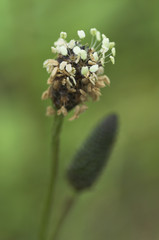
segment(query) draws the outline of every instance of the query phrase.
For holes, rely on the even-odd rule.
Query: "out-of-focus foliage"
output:
[[[103,90],[103,95],[98,103],[88,103],[89,109],[74,122],[65,121],[62,136],[61,157],[59,179],[59,184],[57,190],[57,196],[62,201],[57,200],[56,216],[61,207],[62,202],[69,193],[63,171],[68,166],[70,159],[85,138],[99,120],[106,114],[116,112],[120,117],[120,131],[115,149],[108,164],[107,169],[94,188],[89,192],[83,194],[69,217],[59,239],[72,240],[95,240],[99,239],[120,240],[159,240],[159,219],[158,215],[159,207],[158,203],[159,195],[158,189],[159,181],[159,113],[158,109],[159,97],[158,67],[159,35],[158,27],[159,19],[158,15],[159,1],[135,1],[126,0],[70,1],[30,0],[26,1],[14,0],[0,0],[0,28],[1,32],[0,43],[0,174],[0,239],[7,240],[32,240],[36,239],[49,178],[50,168],[50,154],[52,119],[45,117],[45,109],[48,104],[40,100],[41,94],[46,87],[47,74],[42,67],[43,61],[52,56],[50,47],[61,31],[66,31],[71,39],[75,37],[77,29],[83,29],[87,32],[91,27],[95,27],[109,36],[116,42],[117,54],[116,65],[106,64],[105,71],[111,80],[111,87]]]

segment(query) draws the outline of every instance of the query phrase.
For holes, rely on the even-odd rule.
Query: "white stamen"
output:
[[[68,44],[68,47],[71,49],[73,49],[75,45],[75,40],[71,40]]]
[[[48,65],[49,60],[48,59],[43,62],[43,67],[47,67]]]
[[[87,56],[87,52],[85,50],[81,50],[80,55],[81,55],[81,59],[84,60],[86,60]]]
[[[57,53],[57,49],[55,47],[51,47],[51,49],[52,53],[56,54]]]
[[[109,38],[104,38],[102,42],[102,47],[110,48],[109,47]]]
[[[96,52],[94,52],[93,55],[95,61],[98,61],[99,57],[98,58],[98,53]]]
[[[85,32],[82,30],[78,30],[80,31],[77,31],[79,38],[81,39],[85,38]]]
[[[111,42],[110,41],[109,46],[110,49],[114,47],[115,46],[115,42]]]
[[[66,39],[67,35],[67,33],[65,32],[61,32],[60,34],[60,38],[65,39]]]
[[[65,46],[61,46],[60,49],[60,53],[65,56],[68,54],[67,48]]]
[[[47,66],[46,69],[47,72],[50,73],[51,73],[52,70],[50,66]]]
[[[115,60],[113,56],[111,56],[109,57],[113,65],[114,63],[115,65]]]
[[[66,61],[62,61],[60,64],[60,68],[59,66],[60,70],[64,70],[64,69],[67,64],[67,62]]]
[[[58,47],[65,45],[64,46],[66,45],[66,41],[64,39],[60,38],[55,42],[54,41],[54,45]]]
[[[97,71],[99,67],[98,66],[97,64],[90,67],[90,72],[92,72],[92,73]]]
[[[81,52],[81,49],[77,46],[73,48],[73,52],[77,55]]]
[[[97,41],[101,41],[101,35],[99,31],[96,32],[96,37]]]
[[[105,34],[102,34],[102,38],[105,39],[103,38],[107,38]]]
[[[89,71],[87,65],[86,67],[82,67],[81,72],[82,75],[86,75],[88,72]]]
[[[71,64],[67,64],[66,67],[66,71],[70,73],[72,71],[72,67]]]
[[[103,67],[104,67],[104,59],[103,56],[100,60]]]
[[[109,49],[109,48],[104,46],[103,45],[100,51],[103,55],[110,50]]]
[[[92,28],[90,29],[90,33],[92,36],[96,36],[97,30],[96,28]]]
[[[111,51],[114,57],[115,57],[116,53],[116,49],[113,47]]]

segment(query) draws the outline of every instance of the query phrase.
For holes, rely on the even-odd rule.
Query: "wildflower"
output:
[[[47,71],[50,75],[47,81],[49,88],[42,94],[42,99],[46,99],[50,98],[52,100],[54,112],[50,106],[47,110],[47,115],[51,115],[57,113],[58,115],[63,114],[65,117],[69,111],[75,108],[75,112],[73,117],[71,117],[71,120],[78,118],[79,114],[85,111],[88,108],[84,104],[90,97],[94,101],[98,101],[101,95],[100,89],[110,84],[109,78],[105,75],[103,75],[104,71],[104,66],[108,58],[114,65],[115,61],[115,43],[110,41],[105,35],[100,33],[96,28],[91,28],[90,33],[92,36],[92,42],[90,47],[88,44],[82,44],[80,40],[75,40],[73,39],[69,41],[66,40],[67,36],[67,32],[61,32],[60,37],[54,44],[51,48],[53,54],[56,54],[56,58],[46,60],[43,64]],[[85,33],[82,29],[77,32],[80,39],[85,38]]]

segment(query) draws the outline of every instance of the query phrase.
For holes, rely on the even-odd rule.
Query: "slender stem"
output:
[[[90,48],[92,48],[94,39],[94,36],[92,36],[91,41]]]
[[[53,130],[52,147],[52,159],[51,176],[50,183],[49,187],[48,194],[46,202],[46,206],[44,210],[44,214],[42,220],[40,232],[39,240],[46,240],[49,222],[51,215],[51,210],[53,206],[54,202],[55,188],[57,178],[58,168],[59,152],[59,148],[60,134],[63,120],[63,116],[59,116],[55,115],[54,120]]]
[[[57,240],[57,239],[59,235],[59,233],[67,217],[70,212],[70,211],[74,205],[77,199],[78,194],[76,193],[70,197],[67,201],[65,205],[65,207],[58,222],[54,232],[53,233],[50,239],[51,240]]]

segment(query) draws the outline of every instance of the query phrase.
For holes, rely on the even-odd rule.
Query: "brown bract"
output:
[[[75,54],[72,49],[67,48],[68,55],[64,56],[59,53],[56,59],[48,59],[46,64],[48,72],[50,72],[50,76],[46,83],[50,86],[42,95],[42,100],[49,98],[52,100],[53,105],[57,111],[57,115],[63,114],[65,117],[69,111],[75,108],[75,112],[73,117],[69,120],[75,120],[77,117],[88,108],[84,104],[90,97],[94,101],[98,101],[101,95],[100,89],[108,85],[109,87],[110,83],[109,78],[105,75],[100,75],[103,73],[103,69],[102,65],[100,61],[95,61],[94,56],[93,58],[94,49],[89,48],[85,46],[79,45],[80,48],[86,51],[88,57],[84,60],[81,59],[80,55]],[[89,69],[85,75],[82,74],[82,67],[86,67]],[[98,65],[98,71],[91,71],[91,67],[95,67],[93,66]],[[49,107],[47,110],[47,115],[50,115],[54,113]]]

